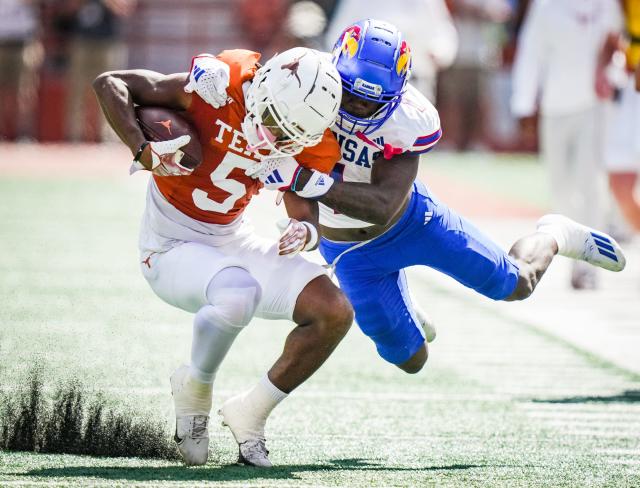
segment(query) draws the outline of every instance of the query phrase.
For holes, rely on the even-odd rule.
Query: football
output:
[[[137,121],[148,141],[162,141],[174,139],[183,135],[187,135],[191,136],[191,140],[187,145],[182,147],[181,150],[184,154],[180,160],[180,164],[185,167],[190,169],[194,169],[199,166],[202,160],[202,148],[196,130],[181,112],[161,107],[153,107],[139,106],[135,109]]]

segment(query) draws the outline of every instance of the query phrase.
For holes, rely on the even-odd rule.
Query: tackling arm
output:
[[[188,80],[188,73],[181,73],[166,75],[146,70],[127,70],[107,72],[100,75],[93,81],[93,88],[107,120],[114,130],[131,151],[134,156],[146,139],[136,120],[134,105],[160,106],[182,110],[189,106],[192,95],[185,92],[184,88]],[[147,146],[144,151],[140,161],[148,170],[152,167],[151,147]]]
[[[408,153],[394,156],[391,160],[379,161],[373,166],[370,183],[343,182],[335,181],[327,193],[320,197],[319,201],[339,212],[348,216],[374,224],[385,225],[389,223],[401,208],[409,192],[416,177],[419,163],[419,155]],[[304,185],[311,175],[311,171],[303,169],[300,178],[300,185]]]

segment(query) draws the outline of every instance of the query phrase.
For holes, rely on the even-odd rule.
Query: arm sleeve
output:
[[[515,117],[525,117],[535,113],[538,93],[541,82],[546,44],[544,38],[545,21],[544,16],[544,0],[534,0],[526,17],[518,42],[512,74],[513,91],[511,101],[511,110]]]

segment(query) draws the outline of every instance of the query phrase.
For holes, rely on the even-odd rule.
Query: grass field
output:
[[[462,295],[452,294],[427,278],[418,277],[412,282],[417,297],[428,297],[431,314],[451,318],[441,327],[426,369],[416,376],[405,375],[378,358],[372,345],[355,326],[326,365],[273,413],[266,433],[275,468],[267,471],[235,466],[236,448],[232,436],[215,421],[211,427],[212,449],[208,466],[188,469],[175,461],[132,458],[111,458],[0,451],[0,487],[19,486],[292,486],[404,487],[441,486],[640,487],[640,377],[522,322],[497,314]],[[188,358],[191,317],[156,299],[139,273],[136,247],[137,227],[144,200],[143,177],[124,177],[126,162],[114,162],[122,171],[91,177],[92,163],[75,175],[54,172],[46,176],[4,173],[0,181],[0,386],[7,393],[24,379],[35,363],[42,367],[47,393],[71,378],[77,378],[91,394],[101,392],[109,402],[142,418],[151,417],[163,423],[170,437],[172,408],[168,380],[169,373]],[[256,320],[239,337],[217,376],[213,410],[228,396],[255,383],[278,355],[291,324]],[[252,209],[261,233],[274,234],[271,200],[261,196]],[[529,162],[510,168],[510,178],[525,178],[542,188],[542,172]],[[489,172],[504,175],[500,161],[474,168],[493,185]],[[436,169],[452,164],[451,158],[436,158]],[[530,200],[521,203],[536,207],[546,202]]]

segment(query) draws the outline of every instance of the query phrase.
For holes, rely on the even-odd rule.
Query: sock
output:
[[[189,372],[191,377],[203,383],[213,383],[217,371],[238,334],[243,328],[225,324],[217,316],[215,308],[210,305],[205,305],[196,313],[194,320],[190,367]]]
[[[561,224],[556,222],[552,222],[550,223],[543,223],[537,227],[537,232],[543,233],[552,236],[556,242],[558,249],[558,255],[568,256],[567,240],[565,232],[565,229],[563,229]]]
[[[269,380],[268,375],[265,375],[252,389],[245,393],[243,399],[243,403],[251,408],[253,415],[266,422],[267,418],[273,409],[283,400],[289,395],[280,390]]]

